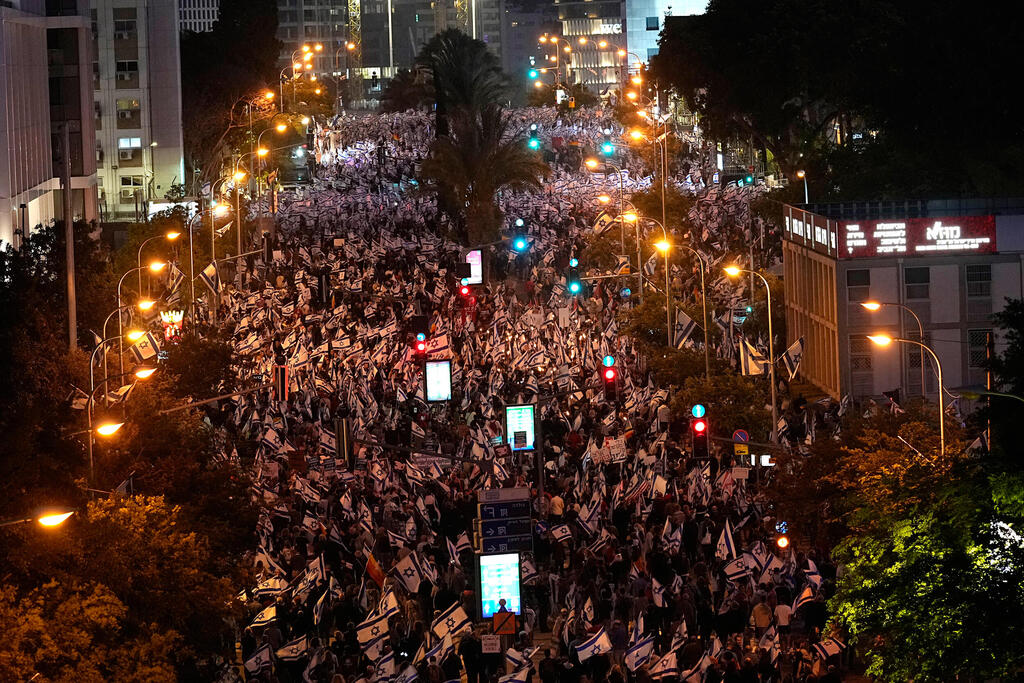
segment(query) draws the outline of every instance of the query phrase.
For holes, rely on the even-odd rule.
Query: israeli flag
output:
[[[651,668],[650,672],[651,678],[658,679],[677,676],[679,672],[676,655],[674,652],[670,652],[663,657]]]
[[[781,359],[789,374],[790,381],[792,381],[798,372],[804,349],[804,339],[802,336],[792,344],[786,351]]]
[[[654,647],[654,636],[648,636],[628,648],[625,657],[625,661],[629,669],[634,672],[639,668],[645,665],[650,660]]]
[[[252,655],[244,664],[246,671],[252,674],[256,674],[263,670],[272,667],[272,652],[269,644],[265,644],[258,649]]]
[[[576,652],[581,663],[592,656],[602,655],[612,651],[612,645],[610,639],[603,627],[602,629],[589,639],[576,646]]]
[[[724,528],[720,535],[716,549],[716,557],[721,560],[729,559],[729,557],[736,558],[736,552],[730,526],[727,519]]]
[[[282,661],[293,662],[299,660],[308,655],[308,643],[307,634],[286,644],[276,652],[277,658]]]
[[[357,626],[357,639],[365,651],[369,652],[377,642],[386,637],[389,632],[388,621],[388,617],[374,614],[371,614],[369,618]]]
[[[160,348],[159,343],[152,332],[148,332],[140,338],[137,342],[130,347],[130,349],[137,362],[141,363],[158,355]]]
[[[823,659],[827,659],[831,656],[838,654],[845,648],[845,644],[834,638],[830,638],[817,643],[812,646],[816,653]]]
[[[216,261],[213,261],[201,272],[199,276],[214,293],[219,293],[221,290],[221,283]]]
[[[768,364],[766,357],[754,348],[750,343],[743,339],[740,343],[740,359],[741,373],[744,375],[762,375],[766,373],[766,368]]]
[[[432,623],[432,630],[438,637],[443,639],[447,636],[453,636],[465,630],[471,629],[471,622],[468,616],[459,603],[457,602],[439,615]]]
[[[272,621],[276,619],[276,605],[271,605],[260,612],[251,623],[249,627],[256,628],[260,628],[266,626]]]
[[[684,345],[697,327],[696,323],[681,309],[677,307],[676,314],[676,320],[674,329],[673,344],[676,349],[682,349]]]

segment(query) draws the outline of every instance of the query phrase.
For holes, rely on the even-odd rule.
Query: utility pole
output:
[[[77,313],[75,276],[74,225],[72,212],[71,187],[70,130],[67,121],[60,124],[62,131],[61,141],[62,153],[62,170],[61,174],[63,215],[65,231],[66,249],[66,266],[69,342],[69,350],[73,352],[77,346]]]

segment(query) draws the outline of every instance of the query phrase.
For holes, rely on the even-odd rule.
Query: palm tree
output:
[[[433,99],[433,93],[422,71],[418,70],[400,69],[390,81],[381,98],[381,110],[385,112],[400,112],[412,109],[420,109]]]
[[[478,113],[461,107],[451,114],[451,132],[436,139],[431,146],[431,155],[423,162],[422,175],[426,187],[438,192],[443,206],[449,207],[454,221],[458,239],[468,245],[487,243],[499,239],[503,215],[495,200],[499,191],[517,192],[538,190],[550,171],[537,154],[528,149],[526,136],[520,131],[512,130],[512,117],[498,105],[486,105]]]
[[[488,49],[486,44],[455,29],[450,29],[436,35],[423,48],[417,58],[417,64],[427,77],[436,101],[437,138],[448,133],[448,113],[458,108],[480,112],[484,107],[504,102],[508,99],[509,83],[501,68],[499,59]]]

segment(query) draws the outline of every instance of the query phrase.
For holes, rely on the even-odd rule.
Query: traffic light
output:
[[[752,174],[747,174],[744,180],[747,185],[752,185],[754,182],[754,178]]]
[[[538,79],[540,74],[539,70],[535,68],[528,69],[527,75],[529,79],[534,80]]]
[[[533,123],[530,127],[530,135],[528,141],[528,147],[532,150],[539,150],[541,147],[541,141],[539,137],[537,124]]]
[[[602,376],[604,387],[605,399],[610,403],[615,403],[617,400],[617,383],[618,373],[615,367],[606,364],[602,370]],[[606,363],[610,358],[613,364],[615,360],[609,356],[604,359]]]
[[[522,234],[517,234],[512,241],[512,247],[514,251],[521,253],[525,252],[528,249],[529,245],[528,239]],[[525,226],[525,221],[521,218],[517,218],[514,223],[517,230],[522,230]]]
[[[699,417],[692,417],[690,421],[691,450],[694,458],[701,459],[707,459],[710,457],[709,448],[709,429],[707,421],[703,414]]]
[[[413,351],[413,359],[417,362],[425,362],[427,355],[426,346],[427,348],[426,335],[421,334],[417,334],[413,341],[412,347]]]
[[[269,232],[264,232],[262,235],[262,256],[265,267],[269,267],[273,259],[273,248]]]
[[[784,534],[780,534],[776,539],[776,544],[779,549],[784,550],[790,545],[789,537]]]
[[[578,267],[578,259],[572,258],[569,263],[569,267],[566,280],[566,288],[570,295],[575,296],[582,292],[582,283],[579,276]]]
[[[612,156],[615,152],[615,147],[610,138],[609,134],[605,132],[604,139],[600,147],[601,152],[604,156],[608,157]]]

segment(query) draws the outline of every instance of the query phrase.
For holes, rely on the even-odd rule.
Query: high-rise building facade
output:
[[[211,31],[219,16],[220,0],[180,0],[179,13],[179,25],[181,31],[204,32]]]
[[[101,218],[108,221],[145,219],[150,202],[160,202],[177,185],[184,184],[178,0],[92,0],[92,21],[95,61],[93,67],[96,140],[95,152],[99,177]]]
[[[23,237],[38,225],[63,218],[63,197],[60,178],[64,168],[65,151],[70,162],[71,212],[76,220],[95,220],[97,216],[95,155],[91,152],[94,133],[91,111],[91,45],[89,39],[88,0],[7,0],[0,7],[0,126],[0,245],[20,246]]]

